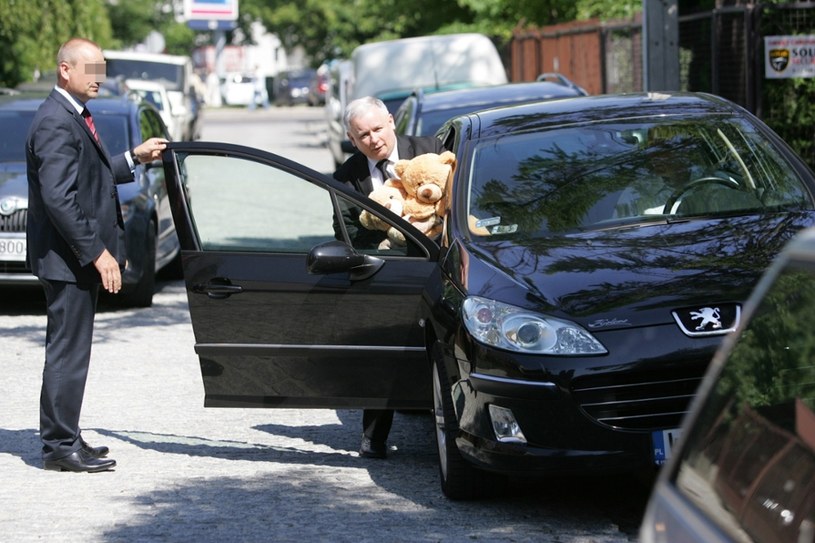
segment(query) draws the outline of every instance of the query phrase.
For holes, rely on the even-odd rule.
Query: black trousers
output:
[[[363,428],[364,436],[368,438],[373,442],[386,442],[391,428],[394,414],[394,410],[379,410],[367,409],[363,411]]]
[[[45,345],[45,360],[40,401],[40,436],[43,444],[42,453],[44,460],[54,460],[70,455],[81,447],[81,441],[79,421],[90,359],[94,320],[98,296],[99,284],[85,285],[40,279],[44,287],[47,307],[47,325]]]

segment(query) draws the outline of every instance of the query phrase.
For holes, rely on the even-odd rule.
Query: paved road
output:
[[[92,444],[108,444],[118,465],[115,471],[97,474],[58,473],[41,470],[37,422],[45,322],[42,297],[37,289],[0,290],[0,364],[4,371],[0,392],[0,541],[184,541],[207,542],[241,541],[424,542],[449,541],[604,543],[634,541],[648,487],[621,478],[513,482],[505,492],[489,500],[451,503],[439,490],[431,419],[428,415],[397,413],[391,440],[395,448],[387,461],[359,459],[360,413],[355,411],[204,409],[202,387],[182,282],[161,280],[151,309],[123,309],[104,303],[98,313],[91,367],[82,418],[85,438]],[[290,110],[208,112],[204,139],[235,141],[238,137],[329,172],[331,158],[323,146],[321,111],[294,107]]]

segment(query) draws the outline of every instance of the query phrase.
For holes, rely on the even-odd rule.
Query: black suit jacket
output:
[[[332,176],[337,180],[346,184],[353,188],[358,192],[367,195],[373,190],[373,186],[366,156],[357,150]],[[445,150],[440,140],[433,136],[418,137],[414,136],[397,136],[397,151],[400,159],[410,159],[425,153],[440,153]]]
[[[367,157],[362,153],[357,151],[336,170],[333,176],[336,180],[341,181],[361,194],[368,195],[373,189],[373,184],[368,166]],[[350,207],[343,206],[342,216],[352,244],[356,249],[369,249],[374,248],[386,237],[384,232],[368,230],[361,226],[359,222],[360,209],[354,206]],[[410,159],[425,153],[440,153],[445,150],[440,140],[433,136],[397,136],[397,147],[399,159]],[[338,239],[342,239],[339,224],[335,223],[335,231]]]
[[[27,225],[28,263],[35,275],[43,279],[87,284],[100,282],[100,277],[92,262],[106,249],[124,265],[124,227],[115,184],[133,181],[133,174],[123,153],[111,158],[102,145],[95,140],[83,118],[63,95],[54,89],[40,106],[33,120],[26,142],[26,153],[29,194]]]

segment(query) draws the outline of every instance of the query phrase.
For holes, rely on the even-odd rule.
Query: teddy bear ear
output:
[[[456,162],[455,154],[450,151],[443,151],[440,156],[440,161],[443,163],[448,164],[454,167]]]
[[[394,166],[394,170],[399,177],[401,178],[410,161],[405,159],[400,159],[402,160],[398,160]]]

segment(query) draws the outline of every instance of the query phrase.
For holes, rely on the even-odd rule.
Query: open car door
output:
[[[430,369],[424,343],[421,297],[430,276],[437,273],[438,246],[398,217],[336,181],[296,163],[264,151],[222,143],[171,142],[163,156],[169,195],[182,251],[182,265],[205,392],[205,405],[222,407],[431,408]],[[407,245],[384,249],[362,243],[347,220],[355,218],[363,207],[385,219],[405,233]]]

